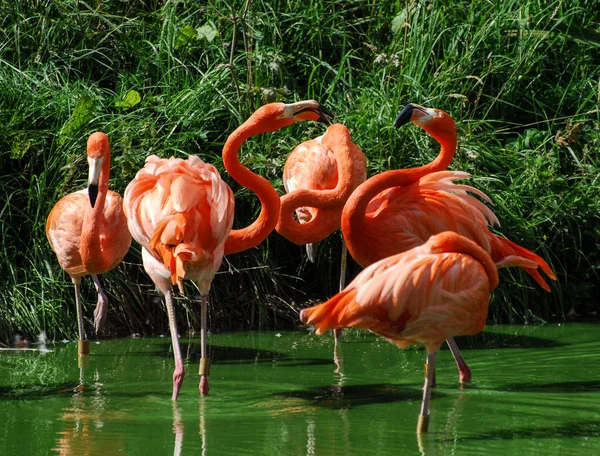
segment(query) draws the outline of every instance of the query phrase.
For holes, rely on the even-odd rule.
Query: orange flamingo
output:
[[[144,267],[154,282],[165,296],[175,361],[172,400],[177,399],[185,373],[178,337],[171,286],[177,283],[181,291],[183,279],[193,280],[198,286],[201,296],[201,335],[200,394],[207,395],[209,391],[208,377],[210,364],[207,357],[206,338],[207,297],[214,276],[222,261],[223,255],[235,253],[259,245],[275,227],[279,210],[279,195],[267,180],[253,173],[239,162],[238,151],[242,143],[251,136],[259,133],[273,131],[301,120],[319,120],[323,118],[322,107],[315,101],[306,101],[291,104],[273,103],[260,108],[228,137],[223,150],[223,160],[226,169],[237,182],[255,192],[262,203],[258,219],[244,229],[232,230],[234,207],[233,193],[214,167],[191,155],[187,160],[173,158],[163,159],[153,156],[148,158],[144,167],[126,189],[124,201],[125,212],[132,235],[142,246],[142,256]]]
[[[349,198],[342,213],[341,226],[350,254],[363,268],[381,259],[423,244],[432,235],[444,231],[454,231],[477,243],[491,256],[497,267],[517,266],[523,268],[546,291],[550,290],[538,270],[539,266],[552,280],[557,279],[546,262],[536,254],[490,231],[487,223],[499,224],[497,218],[489,208],[466,192],[473,193],[490,202],[488,197],[480,191],[470,186],[453,184],[453,180],[471,177],[466,172],[444,171],[450,163],[456,151],[457,137],[455,122],[448,114],[440,110],[409,104],[399,114],[393,126],[398,127],[410,121],[423,129],[441,144],[441,149],[437,158],[427,165],[411,169],[391,170],[372,177],[359,186]],[[448,344],[457,362],[461,382],[471,381],[471,373],[453,339],[449,339]]]
[[[105,322],[108,305],[108,300],[102,289],[97,275],[107,272],[117,266],[125,256],[131,244],[131,237],[122,207],[122,199],[120,195],[108,189],[110,166],[110,149],[108,137],[103,132],[95,132],[88,138],[87,147],[89,170],[88,188],[67,195],[58,201],[49,214],[46,225],[46,236],[58,259],[60,265],[69,275],[74,283],[79,336],[78,347],[79,358],[89,353],[89,343],[85,338],[80,290],[81,278],[90,274],[95,284],[98,295],[97,306],[94,313],[94,324],[97,333]]]
[[[303,142],[292,151],[285,164],[283,174],[283,183],[288,194],[281,198],[280,218],[276,230],[289,240],[297,244],[306,244],[307,252],[310,261],[315,262],[315,243],[325,238],[340,228],[343,206],[353,190],[366,180],[366,158],[358,146],[351,141],[349,131],[343,124],[330,125],[325,134],[314,139]],[[342,247],[340,277],[340,292],[345,285],[346,257],[346,247],[342,238]],[[298,207],[299,199],[312,202],[316,207],[308,206]],[[295,210],[298,223],[294,220],[293,214]],[[339,331],[335,331],[337,341],[339,337]],[[338,175],[345,176],[345,179],[338,179]]]
[[[402,348],[412,344],[425,343],[427,353],[426,376],[422,404],[416,433],[427,432],[429,423],[429,406],[436,356],[444,340],[460,335],[475,335],[485,327],[490,293],[499,284],[496,266],[488,254],[474,242],[454,232],[443,232],[431,237],[426,243],[403,252],[383,259],[367,267],[342,291],[324,303],[301,311],[300,318],[304,323],[315,325],[317,334],[336,328],[356,327],[370,330]]]

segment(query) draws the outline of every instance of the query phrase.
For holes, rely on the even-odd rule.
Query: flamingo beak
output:
[[[313,100],[307,100],[309,101],[298,102],[287,106],[293,110],[292,116],[304,120],[309,120],[322,122],[329,126],[334,116],[329,110],[319,103]]]
[[[90,201],[91,207],[93,208],[97,199],[100,174],[102,167],[103,162],[103,158],[94,158],[88,157],[89,172],[88,179],[88,193]]]
[[[399,128],[407,123],[411,121],[413,110],[415,109],[415,105],[411,104],[406,104],[397,116],[393,124],[394,128]]]

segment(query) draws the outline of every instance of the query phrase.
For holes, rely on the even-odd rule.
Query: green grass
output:
[[[369,159],[369,173],[426,163],[436,155],[436,144],[419,129],[409,126],[396,131],[390,126],[401,105],[410,101],[447,110],[458,122],[460,149],[451,167],[473,173],[475,185],[492,197],[502,234],[547,258],[560,278],[548,295],[518,271],[502,271],[502,284],[494,295],[490,317],[497,321],[530,321],[565,318],[570,311],[585,315],[598,311],[599,226],[600,70],[600,24],[594,2],[579,0],[485,2],[326,0],[271,2],[220,1],[97,1],[0,2],[0,197],[1,272],[0,340],[7,341],[17,332],[33,335],[45,328],[54,338],[75,333],[73,287],[60,269],[43,233],[46,216],[59,197],[85,186],[85,140],[92,131],[103,130],[110,136],[113,157],[111,188],[121,193],[150,153],[162,156],[196,154],[223,170],[220,152],[227,135],[261,104],[274,100],[289,101],[314,98],[327,105],[348,128]],[[339,235],[323,243],[317,266],[305,264],[304,250],[273,234],[262,247],[228,258],[213,284],[211,326],[216,329],[272,327],[295,324],[296,310],[305,302],[330,296],[336,289]],[[166,330],[166,313],[151,297],[158,296],[140,265],[139,247],[134,246],[123,264],[102,278],[111,299],[108,334],[154,333]],[[242,161],[281,188],[281,174],[288,152],[301,141],[323,132],[320,125],[305,123],[251,139],[241,151]],[[259,210],[255,198],[223,174],[236,192],[236,226],[245,225]],[[198,325],[193,288],[189,289],[179,316],[182,324]],[[86,316],[89,320],[95,300],[92,284],[84,281]],[[583,123],[579,137],[567,135],[579,121]]]

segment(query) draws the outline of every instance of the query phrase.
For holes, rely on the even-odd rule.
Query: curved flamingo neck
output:
[[[373,262],[371,246],[364,242],[365,235],[368,231],[366,213],[369,202],[381,192],[390,188],[407,186],[412,184],[428,174],[446,169],[454,157],[456,149],[456,132],[452,134],[439,135],[432,132],[432,136],[440,143],[441,148],[437,157],[430,163],[419,167],[387,171],[373,176],[362,184],[353,192],[343,208],[341,220],[341,227],[348,250],[352,256],[361,266],[365,267]]]
[[[278,223],[276,229],[280,234],[290,241],[299,245],[317,242],[326,238],[340,227],[340,217],[343,206],[353,191],[356,182],[354,156],[363,152],[351,141],[348,129],[339,123],[329,126],[322,143],[332,151],[336,160],[338,175],[338,182],[333,189],[326,190],[298,189],[281,197],[281,204]],[[307,223],[301,224],[294,219],[294,210],[306,206],[318,209],[315,217]]]
[[[80,253],[84,267],[90,273],[101,273],[105,271],[110,261],[105,255],[101,247],[100,236],[102,221],[106,198],[108,191],[108,186],[110,170],[110,153],[106,151],[99,178],[98,187],[98,192],[94,208],[90,207],[85,214],[83,222],[80,244]]]
[[[258,218],[251,224],[245,228],[231,231],[225,243],[225,255],[236,253],[259,245],[273,230],[277,222],[280,204],[279,196],[268,180],[252,172],[239,161],[238,152],[243,142],[253,135],[265,132],[272,131],[267,125],[263,126],[260,121],[251,117],[229,136],[224,146],[222,155],[225,168],[236,182],[254,192],[261,202],[261,208]]]

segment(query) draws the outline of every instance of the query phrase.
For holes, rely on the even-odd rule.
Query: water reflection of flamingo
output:
[[[111,270],[121,262],[130,247],[131,239],[122,207],[122,199],[120,195],[108,189],[110,166],[110,149],[108,137],[103,132],[96,132],[89,136],[87,143],[87,152],[89,168],[88,188],[67,195],[58,201],[49,214],[46,225],[46,235],[51,246],[56,254],[60,265],[70,276],[75,288],[75,292],[79,339],[78,346],[79,358],[89,353],[89,343],[85,338],[80,290],[81,278],[90,274],[97,289],[98,297],[97,306],[94,313],[94,323],[97,333],[105,322],[108,305],[108,300],[102,289],[97,275]]]
[[[482,203],[466,193],[472,193],[490,201],[487,196],[473,187],[453,184],[453,180],[471,177],[467,173],[445,171],[455,154],[457,143],[456,127],[452,118],[445,112],[416,105],[408,104],[399,114],[393,126],[398,127],[410,121],[422,128],[441,144],[441,149],[437,158],[427,165],[416,168],[387,171],[372,177],[356,189],[347,201],[342,214],[341,226],[350,254],[363,267],[389,256],[408,250],[427,241],[431,235],[444,231],[454,231],[474,241],[490,254],[498,267],[516,266],[522,268],[535,279],[538,284],[548,291],[548,286],[537,269],[541,268],[552,280],[557,279],[546,262],[536,254],[490,231],[487,223],[500,224],[493,212]],[[449,339],[448,344],[457,362],[461,381],[470,381],[471,373],[453,340]]]
[[[315,326],[317,334],[336,328],[357,327],[370,330],[402,348],[412,344],[424,343],[427,353],[426,377],[417,433],[427,432],[429,421],[429,405],[436,355],[442,343],[451,336],[477,334],[485,326],[490,292],[498,285],[498,277],[496,267],[489,255],[475,243],[453,232],[445,232],[433,236],[424,244],[407,251],[376,262],[362,271],[345,289],[323,304],[302,310],[300,318],[303,322]]]
[[[314,139],[303,142],[292,151],[285,163],[283,174],[283,182],[287,193],[281,199],[280,219],[276,228],[279,233],[296,244],[305,244],[309,260],[315,263],[316,243],[340,229],[342,209],[351,192],[366,179],[366,158],[358,146],[351,141],[348,129],[339,123],[329,126],[325,134]],[[342,244],[340,274],[340,291],[345,287],[346,261],[347,249],[342,237]],[[318,206],[297,206],[300,198]],[[298,223],[292,218],[295,210]],[[340,338],[337,332],[336,341]]]

